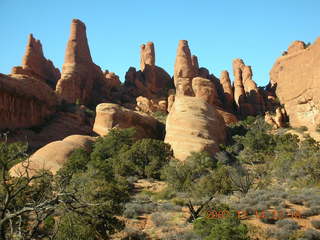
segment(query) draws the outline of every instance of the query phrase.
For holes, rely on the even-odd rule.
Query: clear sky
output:
[[[12,67],[21,64],[27,40],[27,35],[31,33],[42,42],[45,57],[51,59],[58,68],[62,67],[66,45],[69,35],[70,25],[72,18],[78,18],[86,24],[88,39],[92,57],[95,63],[103,69],[107,69],[118,74],[123,82],[125,73],[130,66],[139,67],[140,55],[140,45],[148,41],[154,41],[156,54],[156,64],[168,71],[172,76],[178,40],[188,40],[191,52],[198,56],[200,66],[206,67],[218,77],[223,69],[231,71],[231,63],[234,58],[243,58],[246,64],[252,66],[254,77],[259,86],[266,85],[269,80],[269,72],[276,59],[288,46],[293,40],[301,40],[312,43],[320,34],[320,0],[190,0],[91,0],[55,0],[51,1],[39,0],[0,0],[0,73],[10,73]]]

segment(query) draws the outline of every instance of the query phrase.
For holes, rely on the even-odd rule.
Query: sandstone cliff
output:
[[[295,41],[289,47],[286,55],[282,56],[277,59],[270,72],[270,82],[271,88],[276,88],[275,92],[281,103],[284,104],[285,109],[289,117],[290,123],[293,127],[304,125],[308,127],[312,130],[320,123],[320,90],[319,86],[320,78],[320,37],[313,44],[306,48],[304,43],[300,41]]]

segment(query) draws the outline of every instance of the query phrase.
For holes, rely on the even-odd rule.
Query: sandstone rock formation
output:
[[[48,84],[53,88],[55,87],[57,81],[60,77],[60,73],[59,69],[55,68],[52,62],[44,57],[42,46],[40,41],[34,38],[30,33],[27,45],[25,54],[22,61],[22,66],[13,67],[12,74],[21,74],[30,76],[42,80]]]
[[[37,151],[27,160],[14,166],[10,171],[13,176],[18,176],[25,172],[25,167],[28,166],[29,172],[32,175],[36,173],[37,171],[45,169],[50,171],[54,174],[61,168],[73,151],[79,148],[83,148],[90,152],[91,144],[95,141],[94,137],[79,135],[73,135],[65,138],[61,141],[55,141],[48,144],[43,147]]]
[[[109,103],[101,103],[96,108],[96,116],[93,131],[102,136],[107,135],[109,131],[113,128],[119,128],[121,129],[126,128],[135,127],[137,131],[137,138],[160,138],[162,133],[158,134],[161,132],[161,128],[160,124],[157,120],[150,116],[146,114],[133,111],[120,106],[120,105]]]
[[[120,87],[121,83],[121,82],[118,75],[117,76],[114,72],[110,72],[106,70],[105,69],[104,75],[106,79],[106,84],[107,88],[111,90],[116,88]]]
[[[289,47],[287,55],[282,56],[277,59],[270,73],[270,83],[271,87],[276,88],[276,94],[280,101],[284,106],[290,121],[291,126],[296,127],[303,125],[308,127],[311,130],[315,128],[320,122],[320,90],[319,86],[320,76],[320,37],[314,43],[307,48],[304,49],[304,43],[300,42],[295,42]]]
[[[70,103],[78,102],[81,104],[94,105],[103,100],[107,97],[109,90],[104,76],[99,66],[95,65],[92,60],[87,40],[85,25],[80,20],[74,19],[71,25],[71,33],[68,42],[62,71],[62,75],[57,84],[56,88],[56,92],[60,97],[62,99]]]
[[[213,154],[219,150],[218,145],[225,142],[226,135],[225,128],[225,124],[223,119],[213,106],[209,104],[204,100],[200,98],[187,96],[176,96],[174,103],[168,116],[166,124],[166,134],[165,141],[171,145],[175,157],[180,160],[184,160],[189,156],[191,152],[206,151]]]
[[[264,113],[265,109],[265,104],[263,98],[260,93],[256,83],[252,80],[252,76],[253,76],[251,67],[249,66],[244,66],[242,72],[242,76],[243,84],[246,95],[247,100],[249,104],[253,107],[253,111],[252,115],[255,115]]]
[[[185,40],[180,40],[178,45],[176,59],[174,67],[174,82],[176,89],[176,96],[194,96],[194,93],[192,89],[192,79],[196,76],[195,69],[192,62],[191,53],[188,44],[189,43]]]
[[[155,51],[153,42],[148,42],[145,44],[141,45],[140,60],[140,67],[141,71],[145,71],[144,70],[146,66],[147,65],[151,66],[155,66]]]
[[[137,97],[142,96],[151,99],[162,97],[164,94],[166,89],[172,85],[172,80],[169,74],[163,69],[155,65],[155,50],[153,42],[148,42],[140,46],[140,66],[141,70],[137,71],[134,67],[130,67],[126,74],[124,87],[122,90],[122,98],[123,102],[133,102]]]
[[[223,88],[224,96],[224,106],[227,111],[232,112],[233,112],[234,108],[233,107],[234,101],[234,97],[233,88],[232,88],[230,79],[228,71],[223,71],[221,72],[220,81]]]
[[[263,97],[260,92],[256,84],[252,79],[252,71],[250,66],[245,65],[242,59],[236,59],[233,61],[234,83],[234,98],[237,108],[238,113],[241,117],[245,117],[250,115],[253,116],[263,113],[265,109],[265,105]]]
[[[286,117],[285,110],[278,107],[274,116],[273,116],[268,112],[265,113],[265,121],[273,127],[273,129],[276,129],[281,128],[285,126],[285,119]]]
[[[4,129],[25,128],[34,126],[43,123],[45,119],[54,113],[57,103],[57,99],[52,89],[45,83],[43,81],[29,76],[17,74],[12,74],[8,76],[0,73],[0,114],[1,118],[0,125],[0,129]]]
[[[167,112],[170,112],[171,109],[175,99],[175,91],[174,89],[170,89],[168,92],[168,97],[167,102],[168,106],[167,108]]]
[[[245,102],[245,92],[242,80],[242,70],[244,66],[243,60],[239,59],[235,59],[234,61],[233,59],[233,65],[234,83],[234,99],[241,113],[241,107]]]
[[[194,68],[195,75],[198,76],[199,74],[199,65],[197,56],[193,55],[192,54],[191,61],[192,59],[192,64]]]
[[[304,42],[302,41],[293,41],[295,42],[291,42],[293,43],[288,47],[287,54],[292,54],[301,50],[305,49],[306,46]]]
[[[208,103],[212,105],[217,105],[218,100],[218,96],[214,85],[209,79],[202,78],[200,77],[196,77],[192,79],[192,88],[194,93],[197,98],[201,98],[202,99]]]

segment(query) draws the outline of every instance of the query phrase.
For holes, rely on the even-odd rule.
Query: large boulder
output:
[[[13,67],[12,74],[20,74],[27,75],[32,77],[37,78],[45,82],[53,88],[55,88],[56,83],[60,76],[60,72],[58,68],[55,68],[52,62],[44,57],[42,46],[40,41],[34,38],[30,33],[27,45],[25,54],[22,61],[22,66]]]
[[[107,103],[101,103],[96,108],[96,116],[93,131],[102,136],[107,135],[110,130],[114,128],[124,129],[132,127],[136,128],[137,132],[137,138],[161,138],[162,133],[161,124],[154,118],[146,114],[130,110],[123,107],[117,104]]]
[[[225,143],[226,135],[225,124],[223,119],[213,105],[207,103],[204,99],[195,97],[185,96],[176,96],[173,105],[167,118],[165,142],[169,143],[173,150],[175,158],[184,161],[192,152],[207,151],[212,154],[219,151],[218,144]]]
[[[26,75],[14,74],[8,75],[0,74],[0,114],[1,118],[0,125],[0,129],[26,128],[41,124],[56,111],[57,99],[53,90],[45,83],[41,80]]]
[[[315,128],[320,122],[320,90],[319,86],[320,80],[320,37],[313,44],[306,48],[304,42],[295,41],[288,49],[287,54],[278,58],[270,72],[270,83],[271,87],[276,89],[276,94],[282,104],[284,104],[285,109],[290,121],[291,126],[295,127],[303,125],[308,127],[311,130]]]
[[[91,145],[96,139],[93,137],[81,135],[73,135],[67,137],[60,141],[55,141],[48,144],[41,148],[37,151],[27,160],[14,166],[10,171],[13,176],[18,176],[25,172],[25,167],[28,166],[28,170],[32,175],[36,172],[40,170],[48,170],[55,174],[63,165],[67,160],[74,150],[82,148],[90,152]]]

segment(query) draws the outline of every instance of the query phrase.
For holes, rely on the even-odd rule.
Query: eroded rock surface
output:
[[[26,75],[12,74],[8,76],[0,73],[0,114],[1,118],[0,125],[0,129],[26,128],[41,124],[56,111],[57,99],[54,92],[47,84],[40,80]]]
[[[159,122],[154,118],[148,115],[143,113],[139,113],[125,108],[117,104],[107,103],[101,103],[96,108],[96,116],[93,131],[102,136],[107,135],[110,130],[114,128],[124,129],[126,128],[135,127],[137,131],[137,138],[161,138],[161,127]]]
[[[191,152],[206,151],[213,154],[219,150],[218,145],[225,142],[226,136],[224,120],[212,105],[207,103],[204,99],[195,97],[185,96],[176,96],[174,103],[167,118],[166,127],[166,134],[165,141],[171,145],[175,157],[180,160],[184,160],[189,156]]]
[[[42,49],[42,45],[40,41],[34,38],[32,34],[30,34],[28,40],[26,48],[25,54],[22,61],[22,66],[13,67],[12,74],[21,74],[30,76],[44,81],[54,89],[57,81],[60,77],[60,73],[59,69],[55,68],[52,62],[44,57],[43,51]]]
[[[275,88],[275,92],[281,103],[284,104],[285,109],[290,121],[291,126],[295,127],[304,125],[305,126],[312,130],[320,123],[320,90],[319,86],[320,80],[320,37],[313,44],[306,48],[304,48],[305,44],[298,41],[294,42],[288,49],[288,54],[280,57],[277,59],[270,72],[270,85]]]

